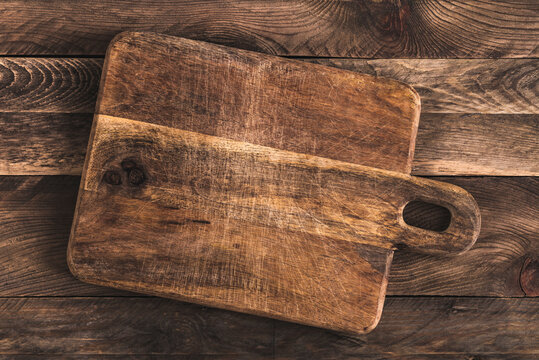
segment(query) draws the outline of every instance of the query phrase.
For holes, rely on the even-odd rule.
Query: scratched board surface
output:
[[[414,89],[400,82],[263,54],[160,34],[126,32],[117,36],[110,45],[105,62],[96,113],[153,123],[301,153],[306,153],[401,172],[410,173],[420,110],[420,99]]]
[[[302,153],[312,154],[406,173],[410,172],[420,106],[418,96],[412,88],[398,82],[201,42],[149,33],[122,33],[113,40],[107,54],[97,107],[98,116],[107,115],[224,137]],[[250,238],[272,238],[272,247],[244,244],[253,263],[240,261],[231,247],[228,253],[200,254],[193,248],[192,258],[208,263],[205,276],[217,274],[224,289],[231,280],[238,295],[218,296],[218,280],[208,288],[207,299],[189,292],[186,286],[199,286],[201,279],[178,287],[168,274],[161,287],[155,286],[152,279],[163,275],[161,264],[180,274],[189,272],[180,263],[186,254],[161,250],[166,260],[150,259],[143,270],[140,264],[130,266],[138,269],[138,286],[133,286],[137,281],[126,279],[135,272],[122,270],[120,258],[109,259],[109,264],[75,271],[81,279],[122,288],[189,299],[218,306],[331,327],[342,330],[363,332],[374,327],[381,315],[392,249],[332,240],[321,241],[311,232],[301,236],[299,242],[287,241],[287,234],[269,233],[255,228]],[[109,214],[91,215],[86,210],[101,212],[103,203],[82,187],[77,219],[85,230],[74,232],[72,249],[78,249],[79,240],[102,243],[111,233],[101,233],[99,238],[86,238],[88,218],[107,218]],[[88,261],[103,252],[137,257],[128,250],[136,247],[132,244],[128,249],[109,251],[106,246],[83,252],[70,251],[73,262]],[[163,226],[171,239],[177,231],[195,234],[201,223],[192,222],[186,228],[183,220],[175,231]],[[175,217],[174,212],[153,204],[144,213]],[[331,314],[340,297],[343,305],[337,321],[330,325]],[[151,230],[144,227],[143,215],[138,215],[140,236],[152,238]],[[127,170],[125,160],[109,182],[126,181],[119,178]],[[246,268],[244,277],[231,274],[225,268]],[[211,237],[228,233],[227,229],[214,225]],[[325,288],[332,278],[340,283],[336,288]],[[175,165],[156,152],[156,160]],[[104,268],[112,269],[113,276],[99,272]],[[326,303],[308,299],[328,298]],[[241,246],[237,243],[217,246]],[[106,132],[99,132],[98,142]],[[116,155],[119,149],[109,150]],[[92,169],[91,178],[98,169]],[[347,287],[341,284],[352,281]]]
[[[220,1],[151,0],[147,1],[71,0],[45,1],[8,0],[0,2],[0,53],[0,121],[2,125],[0,167],[0,333],[0,358],[127,358],[144,359],[156,357],[247,359],[303,358],[352,359],[535,359],[539,350],[535,334],[539,332],[538,274],[539,258],[538,218],[539,129],[537,105],[539,14],[536,0],[473,1],[469,0],[396,1],[392,0]],[[459,185],[474,194],[482,213],[482,232],[475,246],[458,258],[428,255],[406,250],[395,252],[383,315],[378,327],[368,335],[352,339],[328,331],[157,298],[151,298],[77,281],[68,271],[65,255],[96,99],[105,51],[112,37],[124,30],[158,32],[266,53],[295,57],[356,72],[396,79],[412,85],[421,96],[422,108],[412,172]],[[436,213],[426,217],[436,224]]]
[[[447,254],[462,252],[470,248],[477,238],[480,226],[479,210],[474,200],[465,190],[452,185],[385,170],[267,147],[143,122],[96,114],[68,251],[68,264],[75,277],[94,284],[110,286],[321,327],[356,335],[371,331],[379,322],[386,284],[386,274],[392,251],[402,245],[426,252]],[[416,198],[436,201],[452,210],[451,225],[442,232],[427,230],[405,224],[398,212],[411,200]]]

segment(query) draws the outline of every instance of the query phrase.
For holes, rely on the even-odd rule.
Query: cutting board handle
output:
[[[479,208],[473,197],[465,190],[455,185],[421,178],[409,177],[413,185],[406,190],[400,208],[398,222],[402,228],[402,232],[399,243],[395,244],[395,248],[409,247],[422,252],[446,254],[452,253],[457,254],[468,250],[475,242],[480,232],[481,220]],[[446,208],[451,216],[449,226],[442,231],[429,230],[407,224],[403,217],[403,210],[411,201],[420,201],[440,206]]]

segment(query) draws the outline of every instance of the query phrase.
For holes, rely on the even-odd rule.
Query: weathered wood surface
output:
[[[538,8],[536,0],[491,2],[468,0],[400,1],[292,1],[190,2],[178,0],[137,2],[130,0],[119,2],[86,0],[35,1],[9,0],[0,3],[0,53],[16,55],[103,55],[110,39],[120,30],[153,30],[281,55],[391,57],[396,60],[350,60],[348,69],[409,81],[421,92],[424,111],[421,116],[413,173],[417,175],[537,175],[537,104]],[[246,331],[234,326],[225,330],[204,320],[207,313],[178,316],[182,311],[155,316],[157,311],[171,308],[167,305],[129,304],[117,299],[0,299],[4,302],[19,301],[28,304],[23,316],[0,304],[0,359],[67,358],[171,358],[166,352],[181,348],[175,358],[272,358],[453,359],[537,359],[537,334],[536,300],[532,307],[515,303],[496,307],[490,303],[500,299],[398,298],[405,302],[394,305],[390,296],[385,312],[400,325],[389,329],[402,337],[369,339],[371,345],[314,329],[279,323],[285,330],[269,352],[267,339],[256,336],[267,333],[267,326],[232,320],[226,324],[244,324]],[[459,257],[467,263],[445,261],[441,258],[401,251],[395,256],[388,292],[402,295],[537,296],[537,180],[532,178],[443,178],[469,190],[477,199],[483,215],[483,234],[471,251]],[[0,58],[0,126],[5,129],[0,136],[0,174],[80,174],[102,60],[82,58]],[[77,282],[67,271],[65,253],[79,177],[0,177],[0,296],[129,296],[133,294]],[[529,57],[533,59],[465,60],[402,60],[409,57],[432,58],[494,58]],[[256,337],[257,349],[236,336]],[[428,304],[433,301],[456,301],[436,308]],[[323,60],[337,67],[347,61]],[[415,316],[401,317],[413,307]],[[131,306],[137,319],[127,316]],[[5,323],[6,316],[21,321]],[[522,319],[535,321],[515,326]],[[65,321],[57,321],[67,309]],[[225,344],[236,344],[238,351]],[[501,299],[513,303],[519,299]],[[105,336],[117,341],[110,344]]]
[[[517,114],[539,114],[538,90],[539,84],[539,59],[499,59],[494,61],[489,59],[457,59],[435,60],[384,59],[376,60],[344,59],[306,59],[315,63],[331,66],[381,77],[387,77],[401,81],[414,87],[421,96],[422,106],[422,112],[429,113],[478,113],[501,114],[513,113]]]
[[[538,57],[539,18],[537,2],[533,0],[510,0],[487,2],[471,0],[337,1],[333,0],[285,1],[197,1],[175,0],[165,1],[150,0],[143,3],[133,0],[119,2],[89,0],[77,1],[75,6],[73,0],[57,0],[52,7],[48,1],[5,0],[0,6],[4,21],[0,27],[0,54],[77,55],[102,55],[113,36],[124,30],[151,31],[215,42],[280,55],[397,58],[454,58]]]
[[[102,59],[80,58],[20,58],[0,58],[0,112],[54,112],[77,113],[93,113],[95,106],[95,102],[102,66]]]
[[[413,89],[399,82],[262,54],[202,42],[150,33],[126,32],[118,35],[111,43],[105,62],[96,113],[152,123],[296,152],[310,154],[400,172],[410,173],[420,110],[420,100]]]
[[[399,83],[332,69],[184,39],[153,34],[123,33],[114,39],[108,50],[96,113],[120,116],[304,153],[308,153],[410,173],[420,107],[418,95],[411,88]],[[247,243],[247,253],[254,260],[253,264],[223,253],[215,268],[233,268],[232,275],[224,271],[238,291],[217,291],[218,281],[206,295],[174,289],[174,281],[162,285],[164,290],[145,285],[146,291],[170,294],[185,298],[245,311],[301,320],[311,324],[328,324],[327,314],[312,316],[316,311],[306,306],[302,311],[291,310],[278,301],[300,298],[296,305],[305,302],[313,288],[312,280],[317,274],[286,279],[287,274],[294,269],[285,264],[276,281],[265,273],[266,268],[281,267],[279,251]],[[387,273],[392,254],[391,250],[363,249],[353,245],[339,245],[343,253],[354,252],[367,253],[366,258],[359,260],[356,267],[367,286],[357,291],[372,292],[372,297],[365,296],[362,303],[355,302],[363,321],[346,331],[364,331],[375,326],[379,318],[387,283]],[[243,238],[269,238],[260,217],[280,209],[272,207],[253,213],[256,219],[254,226],[246,226],[252,217],[242,218],[243,209],[232,205],[217,217],[226,218],[225,233],[236,249]],[[203,226],[201,238],[221,237],[223,226]],[[239,228],[247,227],[244,237],[226,230],[234,227],[229,212],[240,216]],[[320,268],[334,275],[339,262],[330,261]],[[81,276],[100,282],[108,282],[107,276],[89,275],[83,270]],[[278,255],[258,268],[267,250]],[[218,254],[204,258],[200,261],[213,265]],[[291,254],[297,253],[297,247],[308,251],[312,246],[290,246]],[[323,246],[313,252],[323,251],[328,259],[331,246]],[[207,281],[196,275],[194,282],[205,288]],[[183,263],[182,254],[169,253],[169,257]],[[328,296],[337,298],[346,294],[330,290]],[[234,275],[237,268],[255,275]],[[308,244],[311,240],[301,234],[301,243]],[[254,190],[250,184],[246,189],[235,189],[240,192]],[[278,225],[285,236],[287,225]],[[279,234],[275,231],[274,240],[278,244]],[[291,221],[297,222],[301,216],[295,215]],[[327,297],[323,292],[312,296]],[[129,181],[136,169],[129,171]],[[193,251],[195,260],[200,250]],[[344,329],[342,324],[336,324],[337,329]],[[291,291],[291,299],[287,298],[287,291]],[[292,289],[278,290],[289,285]],[[298,236],[290,233],[290,240]],[[175,270],[189,268],[182,265]],[[283,222],[278,218],[273,225]],[[135,289],[128,283],[127,289]],[[246,290],[242,296],[242,285]]]
[[[482,226],[480,238],[469,252],[453,257],[444,257],[418,254],[407,251],[396,252],[390,273],[390,282],[388,288],[388,295],[415,295],[498,296],[538,296],[539,288],[539,232],[539,177],[523,178],[503,178],[489,177],[477,178],[445,177],[436,179],[453,183],[466,189],[474,196],[481,210]],[[415,214],[419,219],[422,214]]]
[[[0,174],[18,174],[79,175],[82,169],[92,122],[93,114],[89,113],[71,113],[8,112],[0,114],[0,147],[2,151],[0,159]]]
[[[152,202],[166,207],[190,210],[195,217],[224,218],[231,222],[238,220],[247,228],[250,224],[270,227],[277,231],[293,231],[390,249],[404,246],[432,253],[461,252],[473,245],[480,228],[480,219],[476,203],[468,193],[459,187],[390,171],[298,153],[127,119],[103,115],[96,115],[90,141],[89,152],[81,186],[82,194],[93,193],[104,201],[123,198]],[[434,203],[449,208],[452,219],[448,229],[442,232],[426,231],[405,225],[400,213],[407,203],[417,199]],[[83,213],[94,207],[91,203],[86,203],[89,208],[79,209]]]
[[[533,296],[533,291],[523,292],[521,285],[521,276],[537,274],[530,265],[524,266],[527,260],[539,258],[537,234],[537,194],[539,190],[539,180],[530,177],[502,178],[479,177],[475,178],[452,177],[441,180],[455,183],[470,192],[477,199],[482,215],[482,232],[477,242],[468,253],[459,255],[458,260],[401,251],[396,253],[390,273],[389,294],[404,295],[508,296],[512,297]],[[0,228],[10,230],[0,233],[0,297],[13,296],[84,296],[129,295],[130,293],[91,285],[75,280],[68,271],[65,256],[79,182],[79,177],[63,176],[2,176],[0,180]]]
[[[420,93],[423,113],[482,113],[487,114],[504,113],[535,114],[539,112],[537,97],[537,88],[539,80],[539,59],[479,59],[475,60],[449,59],[388,59],[370,60],[348,59],[303,59],[303,60],[346,70],[395,79],[412,85]],[[91,58],[0,58],[0,70],[3,75],[0,79],[0,112],[93,112],[103,60]]]
[[[74,279],[69,272],[66,261],[67,245],[74,212],[80,178],[71,176],[5,176],[0,179],[0,297],[13,296],[73,296],[86,295],[91,296],[128,294],[119,291],[100,287],[91,287]]]
[[[416,152],[413,164],[414,174],[423,175],[474,175],[535,176],[539,174],[537,167],[539,128],[537,111],[530,108],[538,103],[537,92],[533,90],[537,85],[537,75],[511,78],[511,74],[522,74],[520,68],[529,66],[529,61],[535,61],[531,65],[537,68],[537,60],[512,60],[512,65],[504,65],[510,86],[501,91],[495,77],[490,84],[484,80],[480,87],[474,86],[474,78],[465,74],[457,76],[446,71],[443,65],[433,65],[448,60],[382,60],[368,61],[379,66],[373,71],[373,66],[359,66],[357,60],[346,60],[355,64],[347,68],[381,74],[414,82],[422,95],[422,107],[447,112],[449,108],[444,109],[447,99],[451,99],[447,106],[456,109],[472,109],[477,104],[493,102],[486,89],[493,88],[500,105],[493,108],[498,111],[503,108],[515,109],[512,100],[520,98],[520,104],[535,104],[520,108],[522,112],[535,112],[535,114],[468,114],[422,113],[417,138]],[[0,90],[0,123],[5,130],[0,138],[0,145],[5,151],[5,156],[0,157],[0,174],[64,174],[77,175],[81,172],[91,118],[87,115],[69,115],[73,113],[93,113],[101,67],[101,59],[74,59],[62,65],[53,66],[46,61],[58,62],[71,59],[58,59],[0,58],[1,70],[9,75],[0,78],[0,82],[7,88]],[[28,81],[42,77],[42,83],[72,84],[68,86],[56,86],[46,98],[32,87],[40,87],[38,81]],[[478,60],[484,70],[470,71],[475,74],[495,72],[501,60],[488,60],[488,65]],[[440,83],[467,84],[453,87],[445,86],[444,91],[438,91],[429,78],[437,78]],[[412,79],[406,70],[389,72],[393,62],[401,68],[413,68],[416,76]],[[425,65],[430,71],[421,72],[418,62],[430,62]],[[332,66],[345,66],[347,62],[333,60]],[[74,96],[68,91],[70,87],[79,95]],[[15,84],[1,80],[10,78]],[[33,114],[29,112],[43,112],[46,114]],[[24,101],[16,101],[19,95]],[[58,115],[49,111],[61,111]],[[32,126],[27,126],[31,120]]]
[[[539,302],[535,299],[465,298],[396,298],[387,298],[383,315],[379,325],[372,333],[354,338],[344,338],[320,329],[305,327],[283,322],[276,322],[275,357],[281,359],[311,358],[338,359],[355,359],[364,354],[406,355],[448,353],[456,355],[465,354],[482,358],[482,354],[490,355],[521,354],[531,357],[539,355]]]
[[[515,176],[539,176],[539,114],[527,114],[523,115],[509,114],[486,115],[482,114],[422,114],[419,126],[412,172],[415,175],[484,175]]]
[[[83,281],[283,319],[353,333],[370,331],[378,322],[385,292],[387,272],[393,248],[402,244],[431,252],[463,251],[473,244],[479,232],[479,214],[474,200],[462,189],[393,172],[260,146],[142,122],[96,114],[68,252],[68,262],[73,273]],[[452,224],[442,233],[407,226],[398,213],[407,202],[416,198],[444,205],[452,212]],[[375,246],[357,248],[356,244]]]
[[[531,115],[501,114],[497,115],[477,114],[422,114],[419,126],[415,154],[412,164],[412,175],[456,175],[539,176],[539,122],[539,115]],[[4,129],[0,142],[4,152],[0,160],[0,174],[7,175],[36,174],[57,175],[81,175],[92,118],[92,114],[38,113],[0,113],[0,125]]]
[[[0,332],[2,336],[0,343],[0,355],[27,354],[39,354],[51,357],[74,354],[90,356],[97,355],[140,355],[166,354],[170,356],[216,357],[249,359],[253,357],[271,358],[273,350],[273,320],[192,305],[170,300],[155,298],[1,298],[0,303]]]
[[[356,338],[346,337],[324,330],[193,305],[157,298],[0,298],[0,331],[3,335],[0,345],[0,355],[9,356],[28,354],[79,356],[111,356],[165,355],[189,358],[241,358],[294,359],[298,358],[351,359],[371,355],[368,359],[395,358],[406,355],[410,358],[428,359],[436,355],[450,359],[494,358],[532,359],[539,351],[537,336],[539,320],[539,302],[533,299],[457,298],[397,298],[388,298],[382,321],[372,333]]]

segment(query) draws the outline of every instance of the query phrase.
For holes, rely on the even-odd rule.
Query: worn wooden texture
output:
[[[527,259],[538,259],[537,236],[534,227],[537,221],[536,197],[539,190],[539,181],[529,177],[504,178],[494,177],[460,178],[454,177],[441,180],[455,183],[470,192],[477,200],[482,213],[482,232],[475,246],[465,254],[459,255],[458,259],[422,255],[406,251],[398,251],[394,258],[388,290],[390,294],[408,295],[509,296],[532,296],[532,292],[524,293],[520,287],[522,269],[531,269],[530,265],[524,266]],[[84,296],[127,295],[128,293],[91,285],[75,280],[68,272],[65,256],[79,179],[78,177],[62,176],[0,176],[0,227],[11,230],[0,234],[0,297],[13,296]],[[424,214],[417,214],[418,219]],[[529,275],[535,274],[528,270]]]
[[[393,248],[405,246],[431,252],[457,252],[466,250],[473,244],[479,232],[480,222],[479,211],[473,198],[460,188],[399,173],[210,136],[167,127],[96,114],[68,252],[69,268],[79,279],[93,283],[153,294],[349,332],[361,333],[372,329],[378,321],[385,292],[386,276]],[[451,225],[443,232],[428,231],[405,224],[399,211],[411,200],[416,198],[442,205],[451,210]],[[355,248],[356,243],[372,246]]]
[[[420,107],[418,95],[410,88],[398,83],[307,64],[178,38],[160,36],[153,34],[125,33],[115,38],[109,48],[104,68],[103,81],[96,111],[101,114],[115,115],[291,150],[361,163],[397,171],[410,172]],[[392,252],[354,246],[354,251],[369,255],[364,263],[376,264],[374,272],[376,279],[372,305],[367,306],[372,315],[361,327],[370,329],[378,321],[387,282],[387,273]],[[261,306],[254,298],[246,302],[256,303],[254,313]],[[367,273],[372,273],[373,269],[368,265]],[[138,74],[133,82],[132,73]]]
[[[0,58],[2,69],[16,84],[3,83],[7,90],[0,90],[0,123],[5,130],[0,137],[0,145],[5,151],[5,156],[0,157],[0,174],[80,174],[83,162],[91,119],[84,120],[86,115],[69,115],[82,111],[93,112],[101,66],[101,59],[69,59],[62,65],[53,66],[47,63],[48,59],[15,58],[5,59]],[[416,150],[413,165],[414,175],[474,175],[535,176],[539,174],[537,167],[539,128],[537,110],[534,114],[472,114],[422,113],[417,138]],[[487,89],[493,88],[500,105],[493,108],[498,112],[502,108],[514,109],[513,99],[520,99],[520,104],[525,103],[526,96],[517,94],[530,94],[537,85],[537,74],[521,78],[515,77],[506,81],[514,85],[501,92],[495,78],[489,83],[483,79],[480,87],[476,86],[473,76],[451,74],[443,65],[435,65],[449,60],[378,60],[368,61],[369,66],[359,66],[356,60],[325,62],[357,71],[366,71],[413,82],[421,93],[423,109],[428,108],[446,112],[451,108],[478,111],[484,103],[493,102]],[[469,71],[473,74],[492,73],[501,67],[506,69],[505,74],[522,74],[521,67],[537,66],[537,60],[515,59],[510,65],[501,59],[475,62],[483,70]],[[30,90],[40,82],[27,79],[41,77],[43,83],[72,84],[68,86],[58,86],[45,97],[41,91]],[[429,78],[438,78],[441,85],[445,82],[464,85],[455,87],[445,86],[444,91],[438,91]],[[414,78],[406,71],[390,71],[393,62],[397,68],[413,68]],[[536,95],[527,97],[530,103],[537,104],[539,100]],[[422,72],[418,62],[426,63],[425,68],[431,70]],[[72,97],[69,92],[70,87],[81,96]],[[21,93],[24,100],[19,103],[16,99]],[[50,113],[53,108],[63,113]],[[522,107],[519,111],[533,111]],[[67,59],[51,59],[56,62]],[[447,98],[451,99],[445,109]],[[347,66],[351,61],[355,66]]]
[[[89,0],[81,1],[57,0],[52,7],[48,1],[5,0],[0,6],[4,21],[0,27],[0,54],[74,54],[79,55],[104,54],[107,45],[114,35],[123,30],[153,31],[214,42],[281,55],[398,58],[439,58],[458,57],[467,58],[538,57],[539,20],[537,2],[533,0],[508,0],[492,2],[469,0],[427,0],[337,1],[333,0],[285,1],[197,1],[175,0],[165,1],[150,0],[143,3],[133,0],[119,2]]]
[[[412,171],[413,175],[485,175],[516,176],[539,176],[539,114],[520,115],[514,114],[498,114],[494,115],[474,114],[422,114],[417,137],[416,148]]]
[[[488,59],[466,60],[434,59],[386,59],[370,60],[348,59],[303,59],[303,60],[346,70],[395,79],[413,85],[421,97],[423,113],[482,113],[486,114],[503,113],[535,114],[539,111],[537,103],[538,69],[539,59]],[[21,58],[0,58],[1,83],[0,98],[0,112],[93,112],[103,59],[83,58]]]
[[[80,59],[70,58],[22,58],[0,58],[0,112],[54,112],[77,113],[90,113],[94,111],[95,105],[95,98],[102,66],[102,60],[85,58]]]
[[[532,359],[539,352],[539,345],[537,340],[539,304],[535,299],[457,298],[397,298],[388,298],[382,321],[378,328],[368,335],[354,338],[341,336],[328,331],[213,309],[158,298],[56,298],[0,299],[0,331],[3,335],[0,345],[0,354],[10,358],[15,355],[84,356],[95,358],[101,356],[153,356],[166,355],[178,358],[243,358],[294,359],[298,358],[329,359],[354,359],[368,355],[367,359],[398,358],[416,359],[447,358],[455,359],[496,358]]]
[[[539,296],[539,232],[539,178],[500,178],[492,177],[480,178],[444,177],[439,180],[450,182],[468,190],[477,201],[481,210],[482,226],[480,238],[470,251],[457,257],[445,257],[420,254],[407,251],[398,251],[395,256],[390,274],[388,294],[395,295],[442,295],[472,296],[476,295],[491,296]],[[422,218],[421,214],[417,213],[416,218]]]
[[[464,262],[453,262],[453,258],[426,256],[410,252],[398,252],[392,267],[389,289],[390,294],[413,295],[434,294],[438,295],[525,296],[520,286],[520,274],[526,260],[539,258],[536,235],[526,223],[535,224],[533,194],[537,193],[539,184],[534,178],[518,178],[443,178],[443,181],[452,181],[472,193],[477,200],[483,216],[482,234],[474,247],[468,252],[459,256]],[[68,272],[65,257],[67,242],[79,181],[77,177],[14,177],[0,177],[1,198],[0,209],[2,216],[0,227],[12,229],[1,237],[2,254],[0,272],[0,296],[79,296],[122,295],[126,294],[110,289],[93,286],[74,280]],[[510,227],[502,225],[508,223],[516,224]],[[495,255],[485,257],[485,252]],[[25,226],[11,226],[19,223]]]
[[[303,154],[137,121],[104,115],[95,115],[86,166],[81,187],[82,193],[102,193],[105,198],[124,197],[159,203],[164,206],[192,210],[194,217],[224,218],[242,221],[248,227],[250,223],[287,231],[293,231],[390,249],[405,246],[434,253],[466,251],[473,244],[479,232],[480,220],[476,203],[468,193],[459,187],[390,171]],[[441,233],[433,232],[406,226],[398,213],[410,201],[417,199],[448,207],[452,218],[450,227]]]
[[[65,176],[5,176],[0,178],[0,240],[0,297],[13,296],[80,296],[125,295],[129,293],[100,287],[91,287],[74,279],[69,272],[66,261],[67,245],[74,212],[78,186],[80,182],[79,177]]]
[[[320,329],[305,327],[283,322],[276,322],[275,357],[281,359],[311,358],[316,359],[356,359],[364,354],[386,354],[390,356],[411,356],[424,354],[451,353],[458,359],[463,354],[482,359],[482,354],[504,358],[504,354],[516,354],[527,355],[530,359],[539,354],[539,302],[533,299],[465,298],[387,298],[382,319],[378,327],[369,334],[353,338],[345,338]]]
[[[414,90],[399,82],[271,56],[196,41],[150,33],[127,33],[117,36],[110,45],[104,67],[96,113],[136,120],[298,152],[321,156],[401,172],[410,172],[420,110],[420,100]]]
[[[39,354],[50,357],[74,354],[90,356],[96,355],[165,354],[172,356],[198,358],[208,357],[241,358],[246,359],[264,357],[270,358],[272,354],[273,326],[272,320],[198,306],[164,299],[152,298],[4,298],[0,300],[0,332],[2,336],[0,343],[0,354],[6,355],[23,354]]]
[[[81,171],[86,149],[92,121],[92,113],[54,113],[18,112],[16,113],[0,113],[0,126],[1,130],[0,145],[2,152],[0,163],[0,174],[16,174],[79,175]]]
[[[312,62],[382,77],[386,77],[398,80],[413,86],[421,96],[423,113],[478,113],[501,114],[513,113],[517,114],[539,114],[538,90],[539,84],[539,59],[499,59],[495,61],[486,59],[408,60],[410,59],[389,60],[385,59],[375,60],[347,59],[306,59]]]
[[[522,115],[510,114],[422,114],[418,131],[415,154],[412,164],[412,175],[456,175],[539,176],[539,141],[539,115],[527,114]],[[7,175],[35,174],[58,175],[64,174],[77,175],[81,174],[92,118],[91,114],[38,113],[0,113],[0,124],[4,130],[0,140],[4,153],[0,160],[0,174]]]

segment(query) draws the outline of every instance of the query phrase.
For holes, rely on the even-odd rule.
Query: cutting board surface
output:
[[[296,152],[310,154],[410,174],[420,110],[420,98],[411,87],[396,81],[308,63],[186,39],[149,33],[129,33],[118,34],[109,47],[105,63],[96,113],[158,124]]]
[[[410,172],[420,108],[418,95],[409,87],[395,81],[184,39],[148,33],[123,33],[115,38],[108,49],[98,100],[97,113],[82,181],[68,254],[71,269],[80,279],[88,282],[168,297],[354,333],[371,330],[380,318],[393,251],[391,247],[382,247],[299,232],[284,236],[258,227],[257,243],[223,235],[238,230],[230,227],[229,222],[212,220],[212,233],[223,236],[211,238],[206,234],[210,228],[205,217],[192,216],[154,197],[135,198],[138,187],[129,186],[129,177],[136,178],[139,173],[130,169],[141,164],[147,155],[136,153],[119,160],[120,154],[110,154],[116,161],[111,169],[88,170],[89,162],[99,138],[95,133],[100,116],[107,115],[212,135],[406,173]],[[97,187],[87,188],[87,181],[97,181],[96,174],[103,176]],[[186,247],[185,238],[194,243]]]
[[[81,200],[76,216],[69,256],[70,268],[82,279],[99,279],[98,283],[115,283],[125,288],[171,296],[204,304],[287,319],[348,332],[364,332],[376,323],[378,298],[371,295],[379,293],[384,264],[368,262],[368,257],[357,258],[355,245],[363,244],[372,252],[386,254],[400,244],[431,252],[460,252],[470,247],[478,236],[479,220],[477,205],[470,195],[457,186],[374,168],[125,119],[100,115],[94,121],[92,149],[89,155]],[[413,198],[436,202],[451,210],[452,220],[449,228],[441,233],[409,226],[402,220],[402,209]]]

